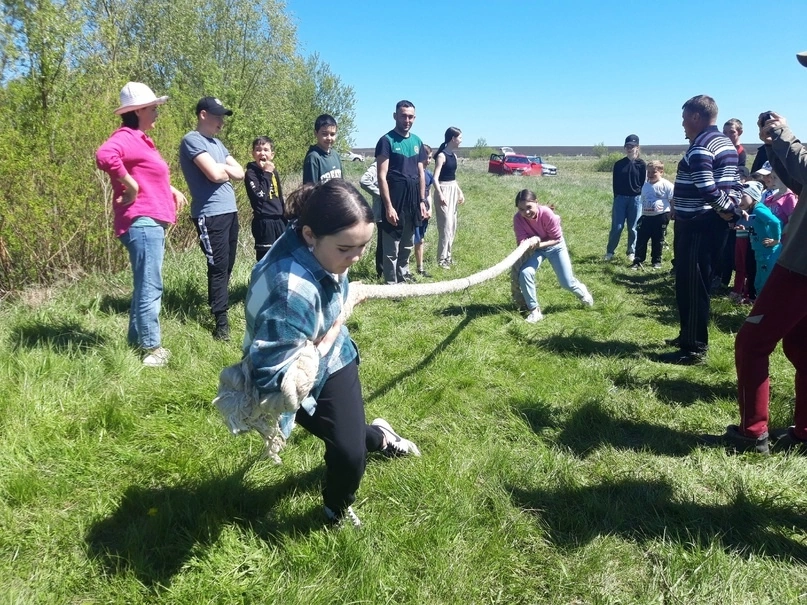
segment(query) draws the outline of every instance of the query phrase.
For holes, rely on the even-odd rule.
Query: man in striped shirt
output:
[[[739,209],[740,187],[738,179],[738,156],[735,146],[716,126],[718,110],[715,100],[704,94],[689,99],[682,107],[682,124],[690,146],[679,163],[674,187],[673,210],[675,221],[675,290],[680,322],[680,334],[667,343],[679,347],[677,351],[660,355],[659,360],[667,363],[690,364],[701,362],[708,347],[708,325],[710,314],[710,300],[709,291],[714,267],[727,237],[728,223],[741,213]]]

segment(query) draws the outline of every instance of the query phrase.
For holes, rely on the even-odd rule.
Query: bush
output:
[[[620,153],[615,152],[604,156],[599,159],[595,165],[595,171],[600,172],[611,172],[615,163],[620,160],[624,155]]]

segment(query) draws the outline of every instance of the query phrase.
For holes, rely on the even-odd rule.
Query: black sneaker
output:
[[[705,352],[697,352],[680,349],[669,353],[659,354],[656,359],[658,362],[680,365],[696,365],[702,363],[705,358]]]
[[[379,451],[389,457],[408,455],[421,456],[420,452],[416,444],[402,437],[394,431],[387,421],[382,418],[376,418],[371,425],[380,429],[384,435],[385,441],[384,447]]]
[[[230,340],[230,332],[227,311],[223,312],[220,312],[215,315],[215,328],[213,332],[213,338],[225,342]]]
[[[771,438],[773,441],[772,447],[775,452],[792,452],[802,454],[807,454],[807,441],[796,436],[794,432],[794,425],[784,429],[774,429],[771,433]]]
[[[410,284],[417,283],[417,279],[410,273],[404,273],[406,274],[402,274],[400,283],[405,283]]]
[[[417,271],[418,275],[422,277],[427,279],[432,278],[432,277],[433,276],[424,269],[418,269]]]
[[[734,451],[742,453],[747,452],[755,453],[766,455],[770,455],[769,439],[769,435],[767,431],[758,437],[748,437],[741,433],[737,425],[728,425],[725,433],[721,435],[704,435],[699,439],[705,444],[717,446],[723,446]]]
[[[329,524],[336,527],[351,526],[358,528],[363,524],[350,506],[343,510],[335,511],[327,506],[324,506],[324,513]]]

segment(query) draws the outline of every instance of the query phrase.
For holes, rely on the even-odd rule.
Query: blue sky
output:
[[[719,123],[736,116],[745,124],[744,142],[758,143],[755,123],[758,113],[771,108],[785,116],[798,136],[807,139],[807,70],[796,63],[795,52],[807,50],[807,3],[803,0],[674,0],[666,3],[621,1],[561,0],[550,1],[450,0],[391,2],[352,1],[326,4],[316,0],[288,0],[287,7],[297,26],[300,51],[306,55],[316,52],[344,82],[354,88],[356,99],[355,147],[373,147],[378,138],[393,127],[394,104],[403,97],[415,103],[418,115],[413,130],[428,144],[438,145],[447,126],[462,128],[465,147],[484,137],[489,145],[622,145],[627,134],[637,133],[643,144],[684,144],[680,106],[697,93],[713,95],[720,109]]]

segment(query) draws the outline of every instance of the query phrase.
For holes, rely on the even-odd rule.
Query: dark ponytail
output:
[[[315,184],[309,183],[302,186],[289,195],[286,200],[286,216],[290,219],[297,219],[297,231],[301,230],[303,226],[308,226],[316,237],[332,235],[362,222],[371,224],[375,221],[372,209],[355,187],[341,179],[332,179],[327,181]]]
[[[444,151],[448,143],[455,137],[461,134],[461,129],[454,127],[449,127],[445,132],[444,138],[444,142],[439,146],[437,151],[434,153],[433,157],[436,161],[437,156]]]
[[[524,189],[519,191],[515,199],[515,206],[518,206],[520,202],[532,202],[539,203],[536,194],[532,191],[528,189]],[[555,205],[550,203],[547,207],[554,212],[555,209]]]

